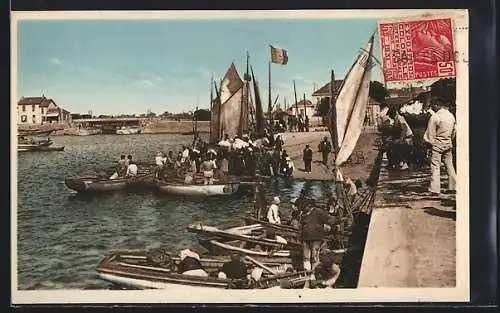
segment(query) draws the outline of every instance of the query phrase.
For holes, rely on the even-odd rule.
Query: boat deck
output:
[[[358,282],[358,287],[454,287],[456,282],[456,262],[455,195],[442,195],[438,197],[423,196],[430,181],[430,169],[400,171],[392,170],[390,174],[384,165],[381,172],[377,197],[372,213],[367,239]],[[447,183],[447,178],[442,169],[441,182],[443,188]]]

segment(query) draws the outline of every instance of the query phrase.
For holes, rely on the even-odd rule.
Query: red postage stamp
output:
[[[438,19],[410,20],[394,22],[388,21],[386,22],[382,21],[378,23],[380,40],[380,46],[384,76],[385,82],[394,82],[412,80],[420,80],[437,78],[452,77],[456,76],[453,30],[451,18],[440,18]]]

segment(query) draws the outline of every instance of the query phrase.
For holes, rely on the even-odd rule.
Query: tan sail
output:
[[[336,126],[338,142],[338,151],[335,162],[337,167],[343,164],[353,152],[363,128],[363,124],[366,114],[366,108],[368,100],[369,87],[371,78],[371,73],[372,63],[371,59],[373,47],[373,35],[365,49],[360,54],[351,68],[344,81],[336,101]]]
[[[241,131],[242,105],[242,101],[244,88],[244,82],[240,77],[233,62],[223,78],[221,86],[220,99],[221,104],[220,109],[219,138],[223,138],[227,134],[231,138],[237,136]]]

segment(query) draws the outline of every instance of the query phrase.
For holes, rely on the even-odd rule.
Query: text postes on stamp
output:
[[[452,77],[456,76],[453,31],[451,18],[397,21],[382,21],[378,23],[380,40],[380,45],[384,78],[386,82],[392,82]]]

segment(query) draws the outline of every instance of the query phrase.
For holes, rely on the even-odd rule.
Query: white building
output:
[[[316,114],[316,104],[314,104],[309,100],[300,100],[297,104],[297,105],[293,104],[292,103],[288,109],[288,113],[291,115],[298,117],[305,118],[305,114],[309,118]]]
[[[45,123],[63,122],[68,121],[71,119],[70,113],[56,105],[54,101],[43,96],[41,97],[23,97],[18,101],[17,110],[17,123],[27,125],[27,124],[36,125],[41,125]]]

